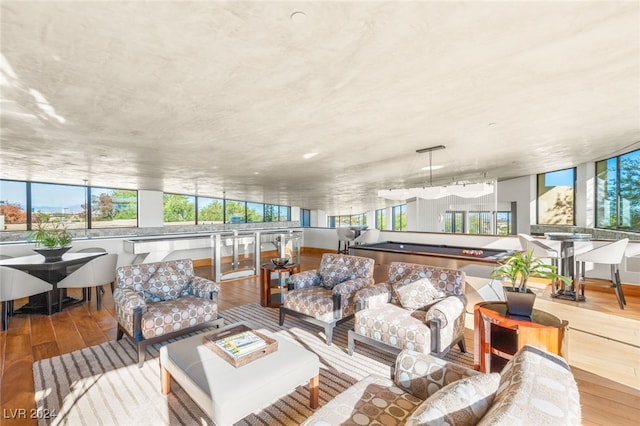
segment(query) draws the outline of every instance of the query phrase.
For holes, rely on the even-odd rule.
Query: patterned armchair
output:
[[[328,254],[323,255],[319,268],[291,275],[289,279],[289,291],[285,294],[284,302],[280,309],[279,324],[283,325],[286,314],[297,316],[317,325],[324,326],[327,344],[331,346],[333,329],[335,325],[353,316],[355,309],[355,292],[374,284],[373,274],[374,268],[374,259],[340,254]]]
[[[404,349],[443,356],[456,342],[462,352],[466,351],[464,337],[464,326],[466,301],[465,290],[465,273],[461,271],[439,268],[431,266],[399,262],[392,262],[389,268],[388,281],[357,291],[356,300],[358,310],[355,315],[354,330],[350,330],[348,335],[349,354],[353,353],[356,340],[387,351],[397,353]]]
[[[210,326],[223,326],[223,319],[218,316],[217,296],[220,288],[218,284],[202,277],[195,276],[191,259],[185,259],[123,266],[116,268],[117,286],[113,294],[118,324],[117,340],[120,340],[125,332],[137,343],[139,367],[144,363],[146,347],[151,344]]]

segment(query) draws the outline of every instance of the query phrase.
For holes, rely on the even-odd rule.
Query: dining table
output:
[[[51,314],[61,302],[63,307],[79,302],[80,300],[70,297],[66,295],[66,288],[63,292],[61,301],[60,294],[56,284],[68,275],[68,267],[73,266],[80,266],[100,256],[108,254],[105,252],[83,252],[81,253],[65,253],[60,260],[50,262],[46,261],[44,256],[37,254],[4,259],[0,260],[0,266],[5,266],[21,270],[46,281],[53,285],[50,295],[51,301],[51,311],[47,302],[47,297],[46,293],[37,294],[29,297],[29,302],[13,312],[14,314],[35,313],[51,315]]]
[[[560,265],[560,269],[559,273],[564,276],[571,277],[571,285],[561,282],[559,288],[551,294],[552,297],[576,301],[585,301],[584,296],[579,294],[577,290],[580,277],[576,275],[575,260],[575,242],[590,241],[593,235],[586,233],[562,232],[548,232],[544,234],[547,239],[561,242]]]

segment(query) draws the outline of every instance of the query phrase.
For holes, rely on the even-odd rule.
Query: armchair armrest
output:
[[[335,296],[335,294],[345,295],[353,293],[368,286],[370,286],[374,283],[374,279],[371,277],[360,277],[340,283],[333,287],[332,292]]]
[[[220,290],[220,285],[215,282],[205,278],[197,276],[194,276],[190,283],[189,290],[189,294],[197,297],[204,298],[212,300],[217,300],[217,295]]]
[[[356,310],[359,311],[359,310],[383,306],[391,301],[391,290],[389,284],[385,282],[372,285],[361,289],[357,291],[355,296],[356,302]]]
[[[321,277],[317,269],[314,269],[301,272],[296,274],[292,274],[289,278],[288,286],[290,290],[294,290],[311,287],[317,286],[321,286]]]
[[[480,373],[457,364],[452,363],[428,354],[405,349],[401,351],[396,360],[394,376],[393,379],[395,384],[402,389],[421,399],[425,400],[430,396],[443,387],[462,378],[469,377]]]
[[[430,306],[427,311],[425,319],[431,330],[432,335],[431,344],[431,351],[435,353],[440,353],[447,349],[463,335],[464,324],[465,306],[459,296],[449,296]]]
[[[114,290],[113,296],[115,307],[121,309],[124,314],[133,315],[135,308],[142,308],[143,312],[147,310],[146,302],[142,296],[131,288],[119,287]]]

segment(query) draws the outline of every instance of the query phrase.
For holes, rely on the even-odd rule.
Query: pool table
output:
[[[372,258],[380,265],[387,265],[392,262],[399,261],[429,265],[452,269],[461,269],[467,265],[478,264],[490,267],[496,266],[503,257],[512,252],[508,250],[502,250],[483,248],[428,244],[410,243],[387,241],[377,243],[350,247],[349,252],[353,255]]]

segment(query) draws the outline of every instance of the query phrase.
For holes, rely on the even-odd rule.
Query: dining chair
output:
[[[91,287],[96,287],[96,299],[97,309],[101,310],[101,293],[99,289],[102,285],[113,282],[116,278],[117,254],[108,254],[98,257],[90,261],[62,280],[58,282],[57,286],[60,292],[59,312],[62,309],[63,293],[66,288],[87,288],[89,295],[88,300],[90,300]]]
[[[0,266],[0,300],[2,303],[2,331],[7,330],[8,325],[9,307],[9,302],[13,302],[14,300],[42,293],[47,293],[47,302],[49,314],[51,312],[51,301],[50,292],[53,288],[53,285],[39,278],[20,270],[4,266]]]
[[[107,252],[107,250],[101,247],[88,247],[74,251],[77,253],[98,253]],[[67,276],[79,269],[83,265],[74,265],[67,267]],[[89,288],[83,290],[83,299],[91,300],[91,293]],[[110,283],[111,291],[113,294],[115,284],[115,280]],[[101,293],[104,294],[104,290],[101,286],[100,289]]]
[[[629,238],[625,238],[599,247],[594,248],[589,251],[576,255],[575,259],[577,267],[577,271],[580,282],[580,291],[582,296],[584,296],[585,278],[585,267],[587,262],[598,264],[606,264],[610,265],[611,271],[611,282],[616,294],[620,309],[624,309],[626,302],[621,285],[619,270],[619,266],[622,262],[624,258],[626,249],[629,242]]]

